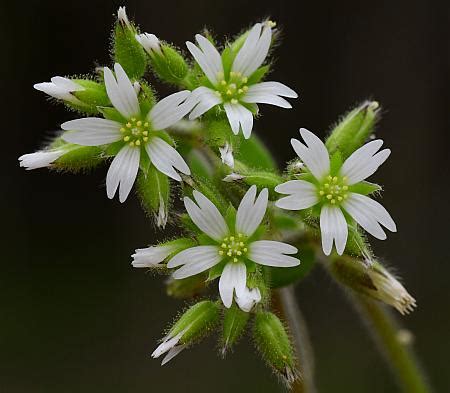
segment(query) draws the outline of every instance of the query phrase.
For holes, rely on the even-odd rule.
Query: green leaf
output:
[[[277,165],[274,159],[269,151],[256,135],[253,134],[252,137],[246,140],[242,138],[241,142],[239,146],[239,150],[235,154],[235,158],[250,167],[268,170],[277,173]]]
[[[147,55],[139,42],[135,39],[136,30],[131,26],[123,25],[119,22],[117,22],[115,27],[114,34],[113,53],[115,62],[121,65],[130,79],[139,79],[144,75],[147,64]]]

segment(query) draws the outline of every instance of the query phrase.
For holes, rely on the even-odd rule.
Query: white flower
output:
[[[265,82],[250,84],[249,81],[252,75],[263,63],[268,53],[272,38],[271,25],[268,21],[264,24],[258,23],[254,25],[236,56],[230,70],[226,71],[220,54],[210,41],[202,35],[197,34],[196,39],[199,47],[190,42],[185,43],[189,50],[205,74],[213,88],[202,86],[195,89],[190,99],[193,109],[188,118],[195,119],[218,104],[223,106],[234,134],[238,134],[241,128],[245,138],[250,138],[253,125],[253,113],[247,108],[259,103],[269,104],[285,108],[291,108],[291,104],[282,97],[296,98],[297,94],[293,90],[278,82]]]
[[[219,282],[219,291],[224,305],[229,308],[232,304],[234,292],[238,298],[244,298],[242,303],[248,306],[247,279],[247,264],[255,263],[268,266],[283,267],[299,266],[300,260],[285,254],[297,254],[297,248],[282,242],[267,240],[249,240],[261,223],[266,211],[268,200],[268,190],[264,188],[256,199],[256,186],[252,186],[244,196],[237,211],[235,227],[230,229],[225,220],[215,205],[201,193],[197,191],[192,192],[196,202],[185,196],[184,203],[187,211],[192,220],[198,228],[211,238],[214,244],[202,245],[185,249],[169,260],[167,267],[172,268],[181,267],[172,274],[175,279],[181,279],[201,273],[223,262],[224,265]]]
[[[181,91],[165,98],[156,104],[145,116],[141,114],[138,98],[135,89],[120,64],[116,63],[114,67],[116,78],[108,67],[103,68],[107,94],[116,110],[121,114],[124,120],[121,122],[100,118],[91,117],[78,119],[62,123],[62,129],[70,131],[63,134],[62,139],[68,142],[85,146],[100,146],[122,141],[122,146],[112,162],[108,171],[106,180],[107,194],[109,198],[113,198],[119,187],[119,201],[124,203],[133,185],[138,172],[141,154],[147,154],[152,164],[161,172],[178,181],[182,180],[176,170],[188,175],[190,174],[189,168],[179,153],[163,139],[156,135],[154,131],[163,130],[180,120],[190,109],[184,102],[190,93],[186,91]]]
[[[78,91],[82,91],[86,89],[84,87],[69,79],[64,77],[59,76],[51,77],[51,82],[38,83],[33,86],[35,89],[43,92],[57,99],[68,101],[74,103],[81,103],[72,93]]]
[[[19,157],[20,167],[25,167],[26,170],[30,170],[34,169],[47,167],[51,165],[55,161],[68,151],[61,149],[55,149],[57,150],[40,151],[34,152],[36,153],[25,154]]]
[[[247,286],[243,292],[239,297],[237,293],[235,296],[235,300],[238,305],[243,311],[248,312],[258,303],[260,302],[261,298],[261,294],[259,289],[258,288],[254,288],[250,289]]]
[[[188,329],[187,327],[186,329],[179,333],[174,336],[170,334],[165,337],[160,345],[154,351],[151,356],[154,358],[158,358],[163,354],[167,353],[163,360],[161,364],[162,366],[168,362],[181,352],[187,346],[183,344],[179,345],[178,344],[180,340]]]
[[[144,33],[142,34],[137,34],[135,37],[136,39],[142,46],[149,55],[153,55],[155,53],[162,55],[162,53],[159,40],[154,34]]]
[[[234,159],[232,147],[227,141],[224,147],[219,147],[219,150],[221,157],[222,162],[226,165],[232,168],[234,167]]]
[[[136,268],[146,268],[155,267],[166,259],[172,252],[176,251],[177,247],[173,245],[163,245],[161,246],[154,246],[142,249],[137,249],[132,256],[133,259],[132,266]]]
[[[391,153],[389,149],[379,150],[383,144],[383,140],[375,140],[368,143],[354,152],[334,173],[330,173],[330,159],[328,151],[322,141],[310,131],[302,128],[300,133],[306,145],[295,139],[290,140],[295,151],[312,174],[304,180],[292,180],[277,186],[275,190],[280,193],[290,195],[277,200],[276,206],[289,210],[298,210],[307,209],[317,204],[321,207],[320,224],[323,250],[326,255],[330,255],[334,240],[338,254],[342,254],[346,245],[348,233],[347,221],[344,212],[353,218],[359,225],[376,238],[383,240],[387,237],[380,224],[392,232],[396,232],[396,226],[392,218],[383,206],[367,196],[360,194],[355,186],[360,182],[372,175]]]

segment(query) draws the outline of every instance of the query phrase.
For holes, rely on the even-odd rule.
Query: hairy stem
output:
[[[410,348],[399,340],[399,328],[393,316],[387,308],[387,307],[362,295],[355,294],[351,296],[363,319],[369,327],[375,340],[390,366],[397,379],[400,386],[405,393],[430,393],[431,389],[427,382],[423,372]]]
[[[273,307],[288,324],[294,346],[297,359],[297,372],[299,376],[290,388],[292,393],[315,393],[316,389],[314,383],[314,363],[313,352],[306,324],[297,303],[295,296],[294,288],[292,285],[274,291],[273,296]]]

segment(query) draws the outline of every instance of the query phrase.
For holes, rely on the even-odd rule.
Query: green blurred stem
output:
[[[404,344],[399,341],[398,336],[398,327],[395,319],[387,307],[362,295],[353,294],[352,297],[355,304],[361,313],[363,320],[367,322],[374,338],[378,344],[398,381],[399,384],[403,391],[409,393],[432,393],[428,384],[421,368],[411,350]]]
[[[272,300],[274,308],[279,315],[287,322],[294,346],[297,359],[297,372],[299,376],[289,389],[293,393],[315,393],[316,389],[314,383],[314,364],[313,351],[308,332],[307,327],[297,302],[293,285],[291,285],[274,291]]]

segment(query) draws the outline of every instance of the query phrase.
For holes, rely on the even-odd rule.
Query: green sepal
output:
[[[330,160],[330,175],[333,176],[337,175],[343,164],[343,161],[341,152],[338,151],[331,155]]]
[[[117,155],[119,151],[123,148],[124,144],[124,142],[120,140],[119,141],[111,143],[112,144],[106,145],[105,150],[105,155],[108,157],[113,157]]]
[[[271,198],[279,195],[274,193],[274,188],[280,184],[284,182],[283,178],[275,173],[266,171],[257,170],[249,169],[244,170],[239,170],[236,172],[245,177],[241,180],[245,183],[250,186],[255,184],[259,190],[263,188],[268,188]]]
[[[82,171],[87,171],[96,168],[103,160],[103,152],[99,147],[84,146],[64,144],[64,146],[69,146],[66,153],[60,157],[53,163],[52,167],[59,170],[63,170],[75,173]]]
[[[147,65],[147,56],[140,43],[136,40],[135,36],[137,32],[133,25],[128,26],[117,21],[114,31],[113,56],[115,62],[121,65],[130,79],[139,79],[144,75]]]
[[[344,160],[352,154],[357,149],[362,146],[374,131],[374,128],[379,116],[379,104],[375,101],[366,101],[361,105],[354,109],[344,116],[340,122],[336,125],[327,139],[325,144],[330,154],[332,154],[339,150],[342,154]]]
[[[170,331],[171,336],[174,336],[181,332],[185,331],[180,341],[183,344],[190,344],[201,339],[214,329],[214,327],[218,324],[220,317],[220,307],[217,302],[207,301],[201,301],[191,307],[179,318]]]
[[[256,71],[252,73],[248,79],[248,85],[252,85],[260,82],[264,77],[270,69],[270,66],[268,65],[264,65],[256,70]]]
[[[158,226],[164,227],[168,218],[170,202],[170,183],[168,177],[159,171],[151,164],[146,172],[141,170],[139,173],[137,181],[137,191],[144,209],[148,213],[154,216]]]
[[[224,258],[222,261],[211,268],[209,269],[207,281],[212,281],[221,276],[223,270],[226,264],[229,263],[229,259]]]
[[[233,304],[232,306],[224,311],[223,327],[220,339],[220,343],[222,356],[225,356],[226,352],[234,345],[238,342],[244,331],[249,319],[250,313],[242,311],[240,308]]]
[[[300,265],[293,267],[272,267],[264,266],[265,274],[271,288],[278,288],[286,286],[302,279],[308,275],[315,263],[315,253],[313,247],[306,245],[301,245],[299,252],[295,257],[300,258]]]
[[[140,108],[142,118],[145,119],[147,116],[151,108],[155,105],[156,101],[155,93],[152,88],[148,83],[144,81],[140,81],[140,91],[138,97]]]
[[[189,68],[187,63],[182,54],[177,51],[177,49],[165,43],[161,43],[160,46],[161,50],[161,54],[154,51],[150,57],[151,67],[156,75],[163,81],[180,86],[186,87],[186,80]]]
[[[353,193],[356,193],[364,195],[368,195],[376,192],[381,191],[382,187],[377,184],[365,181],[363,181],[349,186],[349,191]]]
[[[103,106],[99,106],[97,109],[104,117],[106,119],[118,122],[124,124],[127,122],[127,119],[121,115],[119,111],[118,111],[113,107]]]
[[[185,194],[193,197],[192,194],[194,189],[201,193],[211,201],[215,205],[222,215],[225,213],[229,205],[223,197],[213,182],[208,179],[196,176],[197,177],[192,177],[193,182],[189,187],[185,182],[183,185],[185,190]],[[195,197],[193,200],[195,201]]]
[[[99,112],[97,106],[105,106],[110,104],[110,101],[106,93],[106,90],[104,84],[88,79],[72,79],[72,81],[83,87],[86,90],[75,91],[71,94],[76,97],[80,101],[79,103],[75,102],[65,101],[66,105],[71,108],[87,114],[96,114]]]
[[[237,53],[233,51],[231,47],[230,46],[226,46],[221,55],[222,62],[224,71],[224,75],[225,79],[229,79],[229,73],[230,73],[233,62]]]
[[[256,346],[266,363],[284,378],[288,382],[292,382],[294,378],[295,361],[293,349],[287,332],[283,324],[277,316],[270,312],[257,312],[255,318],[253,332],[254,339]]]
[[[225,220],[228,226],[228,228],[231,228],[231,230],[234,230],[236,221],[236,214],[237,212],[233,205],[230,203],[224,215]]]

